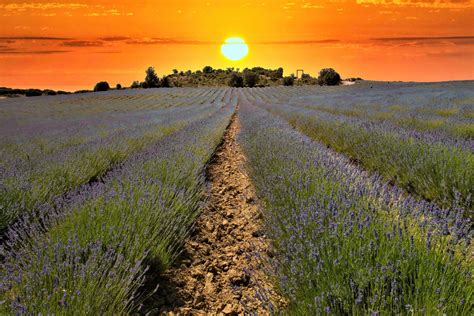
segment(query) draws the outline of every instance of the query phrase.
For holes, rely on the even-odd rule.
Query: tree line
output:
[[[203,86],[255,87],[305,85],[324,85],[331,86],[340,84],[342,80],[338,72],[331,68],[325,68],[320,71],[317,77],[313,77],[309,74],[305,73],[299,79],[293,74],[285,77],[283,68],[271,69],[260,67],[246,68],[242,70],[238,68],[216,69],[210,66],[206,66],[201,70],[193,71],[189,70],[185,71],[181,71],[174,69],[171,74],[160,77],[158,76],[154,67],[148,67],[145,72],[145,76],[143,81],[133,81],[129,88],[135,89],[144,88],[190,87]],[[16,89],[0,87],[0,96],[34,96],[64,94],[69,94],[72,92],[35,89]],[[95,84],[93,91],[107,91],[113,88],[107,81],[100,81]],[[122,84],[116,84],[114,88],[118,90],[123,89]],[[90,90],[78,90],[73,93],[81,93],[90,92]],[[351,78],[350,81],[361,80],[360,78]]]
[[[218,86],[241,87],[261,87],[281,85],[287,86],[300,85],[339,85],[342,80],[340,74],[332,68],[325,68],[320,71],[318,77],[313,77],[309,74],[303,74],[301,78],[297,78],[293,73],[289,76],[283,76],[284,68],[268,69],[262,67],[246,68],[242,70],[233,68],[221,69],[215,69],[210,66],[205,66],[202,70],[192,71],[179,71],[175,68],[172,73],[159,78],[154,67],[148,67],[145,72],[145,77],[143,81],[136,80],[131,83],[130,88],[134,89],[141,88],[161,88],[191,86]],[[107,82],[102,81],[96,84],[93,91],[108,91],[110,87]],[[117,86],[117,90],[122,87]]]

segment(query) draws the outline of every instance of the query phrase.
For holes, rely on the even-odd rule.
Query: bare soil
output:
[[[157,291],[162,301],[158,303],[157,314],[168,315],[239,315],[251,313],[269,314],[260,300],[255,297],[259,288],[270,290],[270,298],[279,306],[281,300],[271,289],[272,287],[262,272],[254,268],[259,266],[259,260],[255,253],[266,253],[267,241],[261,226],[261,217],[254,188],[244,168],[245,158],[239,145],[236,140],[240,125],[235,114],[224,136],[223,142],[216,152],[213,160],[206,171],[209,184],[209,202],[207,207],[197,219],[193,236],[185,243],[185,250],[177,265],[159,277],[164,279],[165,286]]]

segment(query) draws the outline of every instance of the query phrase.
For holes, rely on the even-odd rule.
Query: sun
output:
[[[237,61],[243,59],[248,54],[249,50],[248,46],[242,38],[237,37],[233,37],[225,40],[224,44],[222,44],[221,49],[221,53],[227,58],[233,61]]]

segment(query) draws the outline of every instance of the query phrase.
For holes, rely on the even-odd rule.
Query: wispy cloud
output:
[[[384,41],[401,41],[414,40],[419,41],[424,40],[422,41],[443,40],[464,40],[469,39],[474,40],[474,36],[445,36],[425,37],[413,37],[408,36],[404,37],[387,37],[373,38],[373,40]]]
[[[217,41],[196,40],[173,38],[135,38],[124,36],[108,36],[97,38],[77,38],[55,37],[31,36],[19,36],[15,37],[0,37],[0,54],[5,55],[37,55],[56,54],[72,52],[89,48],[96,48],[89,50],[85,50],[89,53],[120,53],[123,45],[133,46],[148,45],[220,45],[221,43]],[[279,45],[283,46],[314,45],[320,48],[338,48],[342,49],[346,48],[350,49],[355,48],[362,49],[377,48],[382,49],[402,47],[414,47],[429,46],[450,49],[456,46],[467,45],[474,45],[474,36],[453,36],[440,36],[436,37],[424,36],[420,36],[412,37],[408,36],[390,37],[381,37],[349,40],[333,38],[321,39],[285,40],[267,41],[250,41],[248,45]],[[33,43],[37,42],[36,47]]]
[[[272,41],[266,41],[256,42],[252,44],[269,45],[301,45],[322,44],[328,44],[341,42],[340,40],[336,39],[319,39],[315,40],[292,40]]]
[[[126,41],[127,44],[146,45],[200,45],[217,44],[217,42],[213,41],[190,40],[186,39],[163,38],[141,38],[137,39],[130,39]]]
[[[419,7],[442,8],[465,8],[474,7],[474,2],[471,0],[357,0],[357,4],[371,4],[393,6],[412,6]]]
[[[0,41],[60,41],[73,40],[72,38],[62,37],[54,37],[34,36],[17,36],[15,37],[0,37]]]
[[[4,16],[18,16],[23,15],[52,17],[60,15],[64,15],[68,16],[77,15],[92,17],[117,16],[133,16],[133,12],[128,11],[120,11],[116,9],[115,4],[89,4],[73,2],[64,2],[60,1],[54,2],[41,2],[13,2],[5,4],[0,4],[0,14]]]
[[[112,42],[116,42],[129,40],[131,39],[130,37],[120,36],[112,36],[108,37],[105,37],[99,38],[99,40]]]
[[[0,54],[3,55],[47,55],[54,54],[67,53],[71,51],[63,50],[33,50],[29,51],[21,50],[17,50],[8,48],[6,49],[0,49]]]
[[[449,43],[455,45],[470,45],[474,44],[474,36],[449,36],[427,37],[421,37],[423,36],[415,37],[388,37],[372,38],[371,40],[378,43],[392,44],[401,45],[426,45],[438,43]]]
[[[25,2],[21,3],[16,3],[0,4],[0,9],[11,11],[18,11],[22,12],[28,10],[40,10],[61,9],[74,9],[87,8],[90,6],[86,4],[76,3],[70,3],[48,2],[42,2],[38,3],[34,2]]]
[[[95,41],[79,40],[76,40],[72,41],[68,41],[64,42],[61,44],[62,46],[75,47],[94,47],[103,46],[103,42],[101,41]]]

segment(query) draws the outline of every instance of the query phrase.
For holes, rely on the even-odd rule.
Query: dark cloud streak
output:
[[[98,47],[103,46],[103,42],[99,41],[91,41],[79,40],[76,40],[72,41],[68,41],[64,42],[61,44],[62,46],[73,47]]]
[[[46,55],[53,54],[68,53],[72,51],[60,50],[55,50],[35,51],[19,51],[12,49],[9,49],[5,50],[0,50],[0,54],[3,55]]]
[[[440,36],[438,37],[389,37],[373,38],[370,40],[379,41],[429,41],[450,40],[474,40],[474,36]]]
[[[62,41],[73,40],[72,38],[62,37],[51,37],[33,36],[23,36],[19,37],[0,37],[0,41],[20,41],[24,40],[29,41],[29,40],[36,41]]]
[[[99,38],[99,40],[109,42],[115,42],[122,41],[131,40],[131,38],[123,36],[112,36],[108,37],[105,37]]]
[[[341,41],[337,39],[323,39],[321,40],[298,40],[278,41],[265,41],[252,43],[250,44],[265,45],[304,45],[319,44],[323,44],[340,43]]]
[[[212,41],[189,40],[185,40],[169,38],[144,38],[140,39],[131,39],[126,42],[127,44],[134,45],[201,45],[218,44],[218,42]]]

